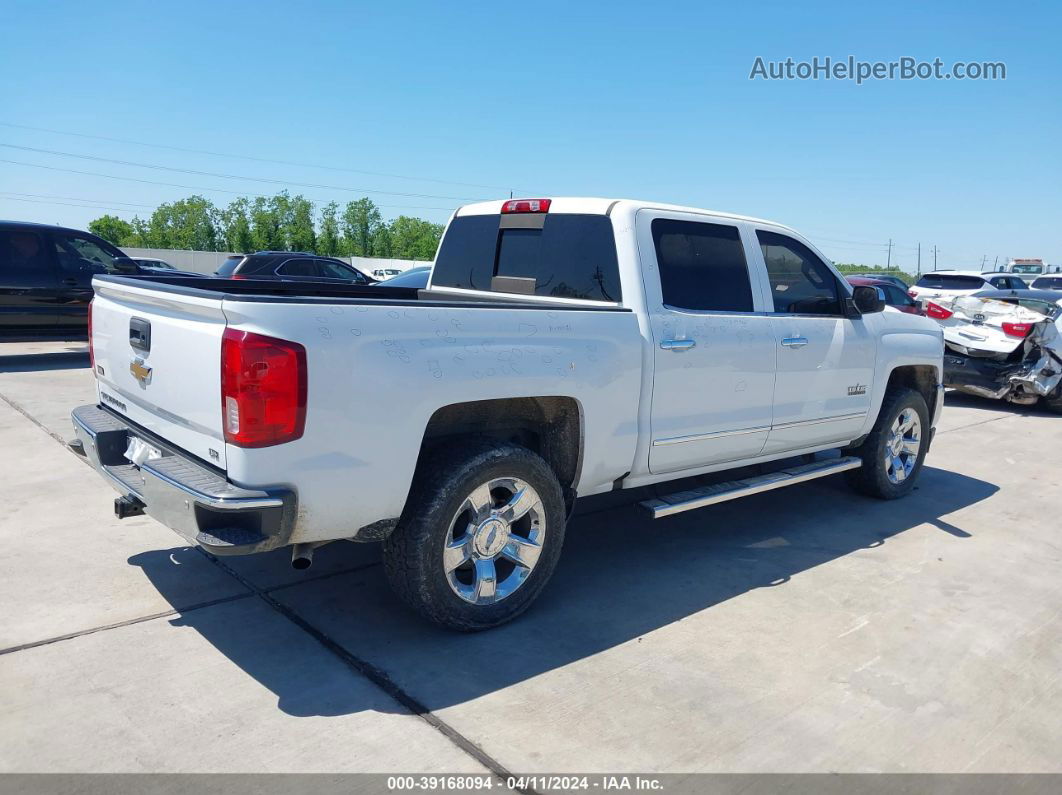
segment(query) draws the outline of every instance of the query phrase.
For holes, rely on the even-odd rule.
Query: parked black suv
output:
[[[261,251],[248,255],[234,255],[227,258],[215,272],[217,276],[226,278],[269,279],[288,281],[319,281],[332,283],[373,284],[374,280],[341,260],[300,252]]]
[[[149,275],[153,270],[139,265],[110,243],[84,231],[36,223],[0,221],[0,331],[83,333],[87,325],[87,307],[93,295],[91,280],[95,274]]]

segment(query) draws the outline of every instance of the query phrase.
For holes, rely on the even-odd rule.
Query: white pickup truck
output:
[[[909,493],[922,466],[942,404],[942,331],[932,320],[887,309],[875,287],[850,287],[813,245],[788,227],[747,217],[647,202],[556,198],[486,202],[460,208],[449,221],[426,289],[166,277],[96,277],[89,335],[100,401],[72,412],[76,432],[91,463],[118,489],[118,516],[146,513],[215,555],[254,553],[292,544],[295,567],[308,566],[313,548],[331,540],[383,541],[386,573],[400,597],[436,623],[462,630],[483,629],[509,620],[527,608],[548,581],[558,559],[575,498],[661,483],[641,505],[655,518],[840,472],[865,494],[888,499]],[[760,474],[668,493],[666,482],[755,464]]]

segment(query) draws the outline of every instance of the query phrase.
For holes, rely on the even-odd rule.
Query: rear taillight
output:
[[[908,290],[907,294],[908,294],[909,297],[913,299],[917,299],[918,295],[917,291],[912,290]]]
[[[307,369],[305,348],[300,344],[248,332],[226,329],[223,335],[221,353],[221,385],[224,434],[227,442],[240,447],[263,447],[291,441],[300,438],[304,432],[307,397]]]
[[[937,304],[932,302],[927,302],[926,311],[926,316],[937,319],[945,319],[950,318],[954,313]]]
[[[95,374],[93,338],[93,306],[94,300],[90,299],[88,306],[87,315],[88,352],[90,361],[90,371]]]
[[[551,199],[523,199],[521,200],[511,200],[504,203],[501,210],[502,214],[523,213],[548,213],[551,203]]]
[[[1002,328],[1005,334],[1009,336],[1023,338],[1028,336],[1031,332],[1034,324],[1028,323],[1018,323],[1002,322]]]

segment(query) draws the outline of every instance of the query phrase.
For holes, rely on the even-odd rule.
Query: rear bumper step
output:
[[[679,513],[835,474],[860,467],[863,463],[859,457],[850,456],[788,468],[764,475],[706,486],[644,501],[639,504],[655,519],[666,517]]]
[[[71,418],[84,456],[121,495],[115,501],[115,513],[120,518],[146,514],[171,528],[188,541],[218,555],[244,554],[268,550],[288,544],[294,527],[295,493],[288,489],[244,489],[231,483],[222,475],[198,463],[185,454],[103,408],[96,406],[82,406],[72,411]],[[131,436],[139,437],[163,452],[161,457],[148,459],[139,467],[124,457]]]

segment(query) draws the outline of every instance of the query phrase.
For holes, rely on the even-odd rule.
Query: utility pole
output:
[[[933,247],[933,270],[936,271],[937,269],[937,255],[938,249],[935,244]]]
[[[921,263],[921,258],[920,254],[921,250],[920,242],[918,243],[917,266],[917,275],[921,276],[921,268],[920,261]]]
[[[892,240],[890,237],[888,244],[887,268],[887,270],[891,268],[891,251],[893,244]]]
[[[993,271],[997,271],[998,265],[998,260],[999,258],[997,254],[994,262]]]
[[[983,257],[981,267],[981,272],[984,272],[984,268],[987,258],[987,257],[986,253]]]

